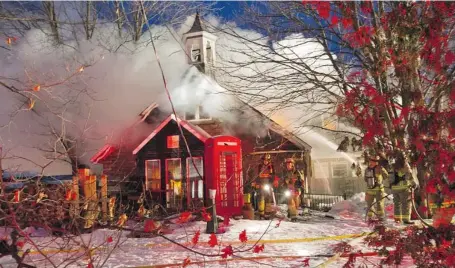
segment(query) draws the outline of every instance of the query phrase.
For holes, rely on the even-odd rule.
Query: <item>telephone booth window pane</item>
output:
[[[203,178],[204,174],[203,167],[203,161],[202,157],[193,157],[193,161],[192,162],[191,158],[187,158],[187,170],[188,178],[190,185],[190,191],[191,191],[190,195],[192,199],[203,199]],[[197,167],[197,171],[194,166],[195,165]],[[194,164],[193,163],[194,160]]]
[[[156,159],[157,160],[146,160],[146,189],[148,190],[152,190],[152,191],[161,189],[161,179],[160,164],[160,160]]]
[[[184,194],[182,190],[184,188],[182,184],[181,160],[182,159],[176,158],[174,159],[166,159],[166,179],[168,186],[171,191],[168,194],[168,201],[172,207],[178,207],[180,206],[183,194]]]
[[[238,155],[235,154],[231,155],[232,159],[231,164],[232,162],[233,167],[231,167],[233,171],[232,178],[234,186],[233,192],[234,196],[233,201],[234,199],[234,207],[240,207],[239,193],[240,189],[240,179],[237,168],[237,156]]]
[[[227,182],[228,178],[227,177],[226,160],[226,156],[223,154],[221,154],[220,157],[220,175],[219,179],[220,189],[220,198],[221,206],[223,207],[227,207],[228,203],[227,198]]]

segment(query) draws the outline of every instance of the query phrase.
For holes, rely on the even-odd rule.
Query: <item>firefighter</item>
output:
[[[411,220],[412,197],[411,192],[411,188],[416,188],[417,185],[412,175],[411,168],[402,155],[400,155],[396,160],[393,168],[394,176],[392,176],[393,179],[390,183],[393,195],[394,209],[394,219],[396,223],[414,224]]]
[[[291,220],[295,220],[297,217],[298,211],[301,201],[300,199],[302,195],[302,187],[304,184],[304,178],[302,174],[295,167],[295,160],[292,158],[286,158],[285,161],[286,169],[283,175],[283,184],[285,191],[285,195],[287,195],[288,201],[288,216]]]
[[[368,210],[367,215],[368,219],[372,219],[375,214],[379,220],[383,221],[385,220],[384,203],[385,189],[384,191],[383,179],[388,177],[388,172],[384,168],[379,165],[380,157],[378,156],[373,156],[369,158],[369,166],[365,169],[364,179],[367,184],[367,189],[365,197],[367,205]],[[376,211],[374,211],[373,205],[377,206],[376,207]]]
[[[272,184],[276,184],[275,179],[275,173],[270,154],[265,154],[262,158],[262,162],[259,166],[259,174],[257,179],[253,186],[256,188],[259,194],[258,199],[258,209],[260,218],[269,218],[273,213],[273,189]]]

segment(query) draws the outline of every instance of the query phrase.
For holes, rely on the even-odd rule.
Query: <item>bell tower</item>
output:
[[[199,71],[209,76],[213,77],[213,68],[215,63],[216,57],[215,44],[217,37],[211,33],[207,32],[202,22],[201,21],[199,13],[197,13],[193,24],[190,30],[183,35],[183,41],[186,51],[188,63],[197,67]]]

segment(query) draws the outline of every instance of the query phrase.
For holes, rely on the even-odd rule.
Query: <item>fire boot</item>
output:
[[[297,208],[295,203],[295,199],[293,198],[289,198],[288,205],[288,217],[292,220],[290,221],[295,221],[297,218]]]

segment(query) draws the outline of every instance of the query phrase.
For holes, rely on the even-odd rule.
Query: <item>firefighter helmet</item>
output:
[[[270,161],[271,159],[271,155],[267,153],[265,154],[264,154],[262,158],[263,160],[267,160]]]
[[[369,159],[370,161],[375,162],[379,162],[380,158],[380,156],[370,156]]]
[[[295,161],[294,158],[286,158],[285,161],[285,163],[293,163],[294,165]]]

